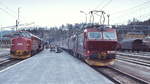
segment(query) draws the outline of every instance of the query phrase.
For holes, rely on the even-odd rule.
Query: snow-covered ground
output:
[[[117,60],[113,66],[114,67],[120,69],[120,70],[132,75],[133,75],[140,78],[150,82],[150,67],[148,67],[136,64],[124,61],[118,60]]]
[[[114,84],[110,80],[106,78],[102,75],[97,72],[87,65],[71,56],[67,53],[65,52],[59,53],[49,52],[49,50],[45,50],[43,51],[37,55],[34,56],[28,59],[24,60],[19,63],[12,66],[1,71],[0,72],[0,84]]]
[[[141,56],[144,57],[142,56],[146,57],[150,57],[150,52],[141,52],[137,53],[133,52],[116,52],[119,54],[128,55],[137,56]]]
[[[6,55],[10,53],[10,49],[8,48],[0,48],[0,56],[2,56]]]

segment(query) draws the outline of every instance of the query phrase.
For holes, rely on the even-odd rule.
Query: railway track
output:
[[[5,63],[10,61],[9,58],[1,61],[0,62],[0,66],[4,64]]]
[[[150,52],[141,52],[139,53],[133,53],[133,55],[138,55],[149,56],[150,54]]]
[[[140,55],[149,56],[150,54],[150,52],[143,52],[141,51],[137,53],[133,52],[132,52],[132,55]],[[131,54],[130,52],[125,52],[126,53]],[[121,53],[125,53],[124,52],[121,52]]]
[[[9,57],[11,55],[8,53],[6,54],[1,54],[0,56],[0,60],[2,58]]]
[[[116,84],[150,84],[150,82],[143,79],[139,78],[135,76],[122,71],[113,67],[114,66],[111,66],[107,67],[109,66],[105,67],[95,67],[89,66],[91,67],[95,70],[102,74],[108,78]],[[76,58],[82,61],[83,63],[84,61],[78,58]]]
[[[0,71],[4,69],[17,63],[23,60],[18,60],[9,58],[5,58],[5,59],[0,61]]]
[[[147,60],[149,59],[143,59],[136,57],[132,58],[134,57],[130,56],[132,57],[128,56],[120,55],[116,58],[119,60],[125,61],[137,64],[150,67],[150,61]]]
[[[116,84],[150,84],[150,82],[143,79],[139,78],[135,76],[122,71],[113,67],[114,66],[100,67],[95,67],[89,66],[91,67],[95,70],[102,74],[108,78]],[[83,60],[79,59],[80,60],[83,62],[85,62]]]
[[[117,53],[117,55],[124,56],[132,58],[137,58],[146,60],[150,60],[150,57],[149,56],[141,55],[137,55],[129,54],[121,53]]]
[[[94,67],[95,70],[103,74],[103,75],[107,77],[115,83],[118,84],[149,84],[150,82],[143,80],[145,79],[141,79],[137,77],[136,77],[133,75],[129,74],[125,72],[123,72],[120,70],[110,66],[108,67]]]

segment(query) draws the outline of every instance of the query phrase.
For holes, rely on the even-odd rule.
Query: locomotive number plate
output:
[[[23,43],[17,43],[17,45],[23,45]]]

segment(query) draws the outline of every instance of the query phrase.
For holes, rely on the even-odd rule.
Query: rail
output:
[[[95,70],[101,73],[107,77],[115,83],[118,84],[149,84],[150,82],[147,81],[143,79],[139,78],[135,76],[122,71],[113,67],[109,66],[107,67],[100,67],[94,68]]]
[[[122,55],[124,56],[120,55],[116,57],[118,58],[116,59],[129,62],[141,65],[150,67],[150,63],[147,59],[143,59],[136,57],[138,58],[134,57],[136,58],[133,58],[129,56],[126,56]]]

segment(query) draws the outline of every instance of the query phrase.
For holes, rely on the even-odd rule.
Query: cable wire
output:
[[[119,14],[119,16],[111,17],[115,19],[116,18],[121,18],[124,14],[124,17],[127,17],[129,21],[129,18],[138,18],[139,17],[140,18],[144,16],[146,15],[144,14],[148,15],[146,14],[150,14],[148,13],[137,15],[134,14],[138,14],[136,13],[140,11],[138,10],[143,11],[149,8],[150,7],[146,7],[150,5],[148,5],[146,6],[144,5],[150,3],[150,1],[146,1],[142,3],[130,8],[126,8],[128,9],[118,11],[111,14],[112,16],[118,14]],[[142,9],[141,7],[142,5]],[[138,9],[137,10],[137,8],[138,8]],[[126,20],[127,22],[127,19]],[[120,21],[119,20],[119,22],[120,22]]]
[[[1,10],[6,13],[10,16],[14,18],[18,18],[16,16],[9,13],[9,12],[2,8],[0,8],[0,10]]]
[[[99,3],[94,9],[98,9],[104,2],[106,0],[101,0],[103,1]]]
[[[101,9],[102,10],[109,5],[112,1],[113,0],[109,0]]]
[[[3,5],[3,7],[16,15],[17,15],[17,11],[16,13],[15,11],[11,9],[3,3],[1,1],[0,3],[2,7]]]
[[[119,14],[117,13],[123,13],[125,11],[126,12],[128,10],[132,10],[139,7],[144,5],[145,4],[146,4],[150,3],[150,1],[145,1],[147,2],[144,2],[133,7],[122,10],[112,13],[113,14],[117,14],[115,13]]]

